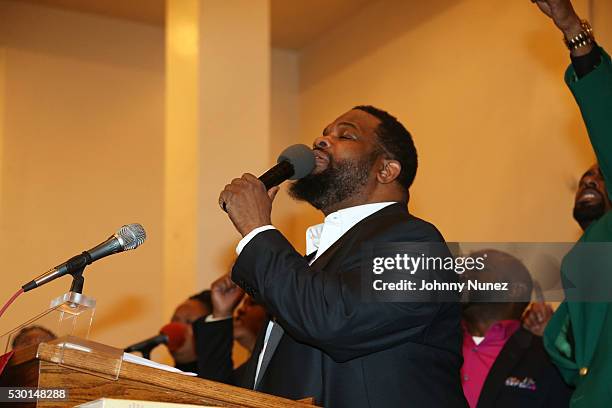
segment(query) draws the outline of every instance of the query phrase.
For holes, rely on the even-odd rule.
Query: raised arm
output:
[[[570,0],[537,0],[535,2],[545,14],[550,17],[563,34],[566,40],[575,39],[580,36],[585,40],[581,42],[574,41],[570,46],[572,63],[566,72],[565,79],[577,102],[581,111],[589,136],[607,185],[612,185],[612,65],[609,55],[595,43],[593,34],[589,32],[587,26],[577,15],[572,6]],[[607,191],[612,200],[611,188]]]

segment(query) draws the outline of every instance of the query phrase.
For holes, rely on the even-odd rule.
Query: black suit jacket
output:
[[[204,316],[193,323],[193,328],[197,359],[197,372],[199,377],[228,384],[235,385],[239,384],[244,376],[245,364],[235,369],[233,367],[232,355],[233,343],[233,320],[232,318],[211,322],[206,322]]]
[[[277,230],[269,230],[258,234],[247,244],[236,261],[232,273],[232,279],[260,303],[264,304],[285,332],[277,345],[266,369],[261,373],[257,390],[293,399],[314,397],[317,404],[327,407],[466,407],[460,382],[461,350],[460,310],[459,303],[433,303],[365,302],[361,292],[361,256],[363,243],[424,242],[444,242],[435,226],[409,215],[404,205],[394,203],[359,222],[309,266],[308,260],[301,256]],[[253,354],[245,367],[245,374],[238,385],[253,388],[258,356],[264,342],[261,334]]]
[[[525,329],[521,328],[508,339],[494,363],[486,379],[478,401],[477,408],[514,408],[518,407],[535,408],[553,407],[558,408],[568,407],[572,389],[566,385],[555,366],[551,363],[550,359],[543,346],[542,338],[534,335]]]

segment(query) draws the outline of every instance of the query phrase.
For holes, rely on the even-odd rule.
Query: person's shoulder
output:
[[[408,219],[402,226],[402,231],[409,232],[414,235],[413,240],[418,241],[420,240],[425,241],[444,242],[445,240],[442,234],[436,226],[430,222],[415,216],[409,215]]]
[[[612,211],[608,211],[599,219],[591,224],[586,230],[583,234],[580,240],[582,242],[607,242],[612,241]]]
[[[444,237],[435,225],[409,213],[405,206],[398,204],[387,207],[370,217],[369,224],[374,228],[372,232],[381,237],[391,238],[394,241],[429,242],[444,242]]]

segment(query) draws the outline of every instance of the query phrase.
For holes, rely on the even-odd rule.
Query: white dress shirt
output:
[[[325,218],[323,223],[309,227],[306,232],[306,254],[310,255],[316,251],[315,256],[311,259],[310,265],[322,254],[328,249],[350,229],[360,221],[395,202],[380,202],[355,206],[340,210],[330,214]],[[276,229],[271,225],[268,225],[256,228],[244,237],[238,244],[236,250],[239,256],[243,248],[259,233],[271,229]],[[258,362],[254,384],[257,384],[259,373],[274,321],[270,321],[267,326],[265,335],[263,348],[258,357]]]

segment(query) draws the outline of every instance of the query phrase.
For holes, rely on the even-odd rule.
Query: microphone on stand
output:
[[[185,324],[177,322],[173,322],[167,324],[160,329],[160,334],[149,338],[129,346],[124,349],[124,351],[129,353],[134,352],[140,352],[143,356],[145,358],[149,359],[151,350],[159,345],[164,344],[168,347],[169,351],[173,352],[182,347],[186,340],[187,332],[187,327]]]
[[[146,233],[144,229],[140,224],[136,223],[122,226],[116,233],[100,244],[82,253],[71,258],[65,262],[53,268],[22,286],[24,292],[34,289],[67,274],[71,274],[79,271],[93,262],[105,257],[116,253],[134,249],[141,245],[146,240]]]

